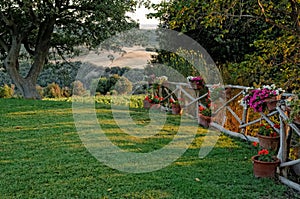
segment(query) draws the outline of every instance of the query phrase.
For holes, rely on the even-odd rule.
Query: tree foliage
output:
[[[81,0],[54,0],[42,1],[38,0],[34,1],[28,0],[3,0],[0,4],[0,52],[5,68],[18,88],[26,98],[39,98],[38,94],[35,89],[36,81],[44,65],[47,61],[52,56],[62,56],[67,54],[74,55],[78,54],[78,46],[84,46],[90,48],[96,47],[99,43],[119,31],[125,30],[136,26],[137,25],[124,14],[129,11],[133,11],[137,3],[135,0],[89,0],[85,1]],[[31,68],[25,77],[21,76],[18,71],[19,63],[25,56],[31,63]]]
[[[150,5],[157,11],[149,16],[154,17],[158,17],[161,22],[160,26],[183,32],[197,41],[206,49],[224,73],[224,77],[226,82],[245,85],[251,85],[253,81],[258,84],[271,83],[277,83],[289,90],[299,90],[300,77],[299,66],[300,55],[299,51],[300,47],[299,41],[300,37],[300,0],[260,0],[256,1],[252,0],[248,1],[232,0],[214,0],[210,1],[196,0],[188,0],[184,1],[174,0],[156,5]]]

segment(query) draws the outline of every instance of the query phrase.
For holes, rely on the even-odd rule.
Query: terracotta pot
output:
[[[259,134],[257,134],[257,136],[259,140],[259,146],[260,144],[261,148],[270,149],[274,151],[277,151],[279,149],[280,137],[280,136],[273,137],[261,135]]]
[[[182,112],[182,109],[180,105],[178,104],[172,104],[172,114],[176,115],[180,114],[181,116]]]
[[[161,105],[159,104],[152,104],[151,103],[150,108],[156,110],[160,110]]]
[[[269,111],[273,111],[275,110],[277,106],[277,102],[281,99],[281,95],[277,95],[279,96],[275,96],[270,98],[265,99],[266,104]]]
[[[253,163],[253,172],[255,177],[264,178],[273,178],[275,177],[276,169],[280,162],[280,160],[276,157],[274,155],[274,162],[267,162],[259,161],[258,159],[259,155],[256,155],[251,158],[251,159]]]
[[[199,113],[198,124],[199,124],[204,127],[207,128],[208,128],[211,122],[211,117],[207,116],[205,116]]]
[[[149,109],[151,107],[151,103],[147,100],[143,100],[143,106],[145,109]]]

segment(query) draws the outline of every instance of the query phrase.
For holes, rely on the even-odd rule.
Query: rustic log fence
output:
[[[258,124],[263,120],[273,127],[274,127],[274,123],[270,118],[275,116],[279,118],[280,124],[280,129],[273,128],[280,136],[280,144],[277,156],[281,161],[281,163],[277,172],[281,182],[294,189],[300,192],[300,185],[291,179],[289,173],[292,167],[300,167],[300,159],[294,160],[289,160],[289,155],[290,143],[292,135],[300,136],[299,126],[290,121],[287,115],[286,108],[287,106],[285,98],[277,102],[276,109],[270,112],[262,112],[256,113],[256,117],[249,117],[251,113],[250,109],[247,105],[238,103],[240,102],[237,101],[242,99],[247,91],[252,88],[235,85],[227,85],[222,87],[225,90],[229,89],[232,93],[221,99],[222,103],[213,112],[215,115],[223,111],[224,113],[222,121],[213,119],[209,126],[231,136],[237,137],[250,142],[259,142],[258,138],[252,135],[248,131],[251,127]],[[197,120],[199,119],[199,105],[204,106],[200,101],[209,96],[209,92],[200,94],[200,93],[192,90],[191,86],[187,83],[181,83],[169,82],[170,87],[175,87],[172,91],[163,87],[165,94],[163,101],[167,101],[175,94],[178,98],[185,97],[185,103],[182,107],[186,110],[191,109],[184,112]],[[226,124],[229,117],[234,118],[238,131],[232,131]],[[206,85],[206,90],[208,91],[215,86],[213,85]],[[291,96],[291,94],[283,93],[283,97],[287,98]],[[234,105],[230,104],[234,103]]]

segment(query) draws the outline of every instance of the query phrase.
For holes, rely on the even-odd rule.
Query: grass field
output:
[[[39,101],[16,99],[0,99],[0,198],[113,198],[285,198],[297,198],[296,194],[285,186],[273,179],[257,179],[253,177],[251,158],[256,152],[249,144],[223,135],[219,139],[214,149],[203,159],[199,159],[198,154],[206,130],[199,127],[197,135],[190,147],[182,156],[170,165],[160,170],[148,173],[136,174],[122,172],[108,167],[93,157],[83,145],[75,128],[72,112],[72,103],[59,101]],[[97,116],[103,123],[102,127],[107,130],[106,134],[115,143],[125,150],[140,152],[154,151],[172,140],[174,131],[178,128],[178,116],[169,115],[163,130],[155,139],[132,139],[121,131],[113,120],[110,105],[96,104]],[[142,125],[146,125],[149,121],[148,112],[142,109],[131,109],[131,116]]]

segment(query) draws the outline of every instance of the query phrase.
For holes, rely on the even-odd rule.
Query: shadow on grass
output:
[[[198,153],[207,130],[199,127],[196,137],[186,152],[172,164],[160,170],[154,172],[138,174],[124,173],[110,168],[95,159],[87,150],[82,143],[76,131],[71,110],[71,103],[65,102],[0,99],[0,194],[1,198],[280,198],[296,198],[298,195],[290,195],[288,188],[270,179],[257,179],[253,177],[250,158],[255,152],[247,143],[222,135],[213,150],[203,159],[198,159]],[[126,150],[131,150],[135,152],[145,152],[160,148],[171,141],[178,128],[177,124],[178,116],[169,115],[163,130],[151,138],[141,139],[135,139],[125,134],[115,125],[109,106],[96,105],[98,118],[102,126],[107,132],[108,137]],[[148,121],[146,110],[132,109],[132,114],[136,121]]]

